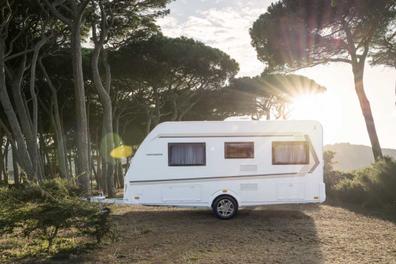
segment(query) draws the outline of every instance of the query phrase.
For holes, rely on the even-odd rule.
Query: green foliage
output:
[[[288,68],[295,69],[334,61],[345,62],[353,62],[356,58],[355,52],[365,54],[374,45],[373,38],[377,35],[383,35],[383,33],[394,18],[395,12],[395,0],[378,0],[356,1],[341,0],[336,2],[330,1],[302,0],[284,0],[273,4],[269,7],[266,13],[261,15],[254,23],[250,31],[251,39],[260,60],[268,64],[270,69],[277,69]],[[351,45],[359,47],[365,47],[366,51],[358,50],[354,51],[350,50]]]
[[[101,29],[108,32],[106,32],[105,42],[111,43],[111,47],[115,47],[119,45],[128,38],[132,38],[135,39],[159,31],[159,27],[155,23],[155,19],[166,15],[170,12],[166,8],[166,6],[171,0],[147,0],[136,2],[136,0],[123,0],[121,1],[105,0],[99,1],[91,1],[88,7],[87,20],[87,24]],[[103,24],[104,20],[107,23]]]
[[[379,31],[374,35],[373,44],[373,48],[370,52],[371,59],[370,63],[376,65],[380,64],[396,68],[396,6],[395,4],[391,10],[390,17],[392,18],[390,23],[386,27]]]
[[[336,185],[341,181],[345,179],[351,179],[353,178],[353,174],[334,170],[333,165],[334,165],[334,161],[333,161],[335,153],[336,152],[329,151],[325,151],[323,155],[324,161],[324,180],[326,188],[326,193],[328,200],[334,200],[336,199],[335,190]]]
[[[112,229],[111,223],[109,220],[110,212],[111,212],[109,208],[103,208],[92,214],[88,216],[88,221],[86,221],[81,227],[80,225],[80,230],[85,234],[95,237],[97,243],[100,243],[103,237],[107,236],[105,235],[114,235],[113,234]],[[112,236],[112,240],[113,239],[115,238]]]
[[[239,70],[237,62],[218,49],[210,47],[192,39],[183,37],[177,38],[170,38],[157,34],[145,39],[131,39],[121,48],[111,53],[109,59],[113,72],[113,79],[112,83],[115,88],[113,95],[116,100],[114,104],[120,109],[124,107],[130,109],[134,106],[133,113],[141,113],[140,117],[136,115],[137,119],[135,123],[145,124],[146,134],[153,127],[162,121],[173,120],[184,120],[187,115],[192,112],[194,106],[203,100],[208,93],[213,93],[226,86]]]
[[[206,80],[208,86],[217,86],[222,84],[235,75],[239,68],[237,63],[226,54],[218,49],[210,47],[192,39],[183,37],[177,38],[169,38],[158,34],[147,39],[130,41],[118,51],[114,52],[110,59],[116,78],[129,78],[137,81],[148,82],[150,86],[166,88],[170,85],[177,86],[178,89],[186,88],[197,89],[199,85],[192,81],[201,81]]]
[[[72,230],[78,234],[93,236],[99,243],[103,237],[111,232],[109,219],[110,209],[101,209],[100,205],[87,202],[80,198],[78,189],[73,185],[58,179],[43,182],[40,186],[36,184],[25,184],[19,187],[5,188],[0,188],[0,202],[2,205],[0,208],[0,234],[9,234],[15,232],[21,232],[22,235],[43,241],[46,246],[47,251],[51,250],[53,244],[60,234]]]
[[[318,93],[323,92],[327,89],[320,85],[313,80],[301,75],[291,74],[269,74],[264,72],[261,76],[251,77],[242,77],[231,80],[229,87],[223,90],[224,98],[216,98],[219,102],[217,106],[217,110],[229,113],[230,116],[235,115],[247,114],[259,118],[263,116],[279,118],[285,118],[287,104],[291,101],[293,97],[306,93]],[[223,104],[220,102],[226,102]]]
[[[350,173],[345,173],[332,170],[332,158],[335,153],[329,152],[325,152],[324,156],[325,162],[325,181],[327,194],[330,200],[361,205],[361,206],[371,208],[396,208],[396,161],[388,157],[386,157],[377,162],[373,163],[370,167]]]
[[[395,12],[393,23],[385,33],[381,34],[377,34],[374,42],[375,50],[371,52],[370,51],[371,59],[370,63],[376,65],[380,65],[380,64],[396,68],[396,7]]]

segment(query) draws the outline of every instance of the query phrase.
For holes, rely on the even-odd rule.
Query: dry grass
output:
[[[54,259],[60,259],[64,260],[69,258],[70,254],[75,254],[79,252],[87,251],[94,246],[90,239],[82,236],[78,236],[78,233],[73,230],[64,231],[60,232],[60,237],[55,240],[52,248],[48,254],[47,249],[48,245],[47,242],[40,239],[35,239],[31,236],[26,236],[20,231],[17,230],[13,233],[4,235],[0,237],[0,263],[38,263],[53,262]]]
[[[95,263],[396,263],[396,227],[395,223],[377,218],[355,213],[348,210],[327,205],[315,206],[310,205],[304,206],[298,206],[266,207],[253,210],[242,210],[237,218],[227,221],[222,221],[213,217],[210,211],[167,208],[143,207],[114,207],[114,217],[119,234],[119,240],[76,258],[72,262]]]

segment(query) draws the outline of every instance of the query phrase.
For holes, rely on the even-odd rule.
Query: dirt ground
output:
[[[253,210],[241,210],[235,219],[224,221],[214,218],[210,211],[185,209],[146,207],[118,207],[114,209],[114,218],[117,225],[119,240],[83,255],[75,258],[73,262],[94,263],[396,263],[396,223],[352,212],[346,209],[324,205],[317,206],[309,205],[304,205],[257,208]]]

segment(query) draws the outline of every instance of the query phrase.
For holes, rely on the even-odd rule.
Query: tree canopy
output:
[[[164,118],[171,120],[181,120],[198,102],[207,91],[212,91],[223,87],[234,77],[238,70],[238,64],[225,53],[217,49],[207,46],[200,42],[186,38],[170,38],[160,35],[155,35],[146,40],[132,42],[113,53],[111,61],[116,73],[115,77],[130,82],[131,87],[127,87],[134,95],[137,103],[143,108],[147,115],[148,129],[157,124]]]
[[[266,12],[257,19],[250,30],[253,46],[257,52],[257,57],[268,66],[267,71],[293,71],[301,68],[334,62],[347,63],[351,65],[354,78],[355,88],[365,121],[375,160],[382,158],[382,152],[378,138],[370,104],[364,89],[363,78],[366,59],[370,56],[376,54],[377,59],[373,56],[374,61],[381,63],[389,63],[381,53],[376,53],[375,46],[383,44],[384,36],[395,19],[396,7],[396,2],[392,0],[382,0],[350,1],[346,0],[328,1],[304,0],[283,0],[271,5]]]
[[[389,24],[387,29],[383,32],[377,33],[374,40],[372,49],[369,54],[371,58],[370,63],[374,65],[384,65],[396,68],[396,14],[393,20]]]
[[[254,23],[250,31],[253,46],[256,50],[258,58],[267,64],[270,69],[282,69],[291,70],[331,62],[357,63],[363,59],[364,62],[370,48],[374,45],[373,38],[377,35],[382,35],[387,30],[389,25],[395,18],[395,2],[391,0],[383,0],[351,1],[345,0],[333,1],[297,0],[286,0],[271,4],[266,13],[261,15]]]
[[[264,117],[267,119],[277,118],[287,119],[287,107],[294,97],[302,94],[319,93],[323,92],[327,89],[314,81],[304,76],[292,74],[270,74],[264,73],[260,76],[252,77],[243,77],[232,80],[228,89],[224,90],[224,97],[228,104],[222,106],[222,110],[230,113],[230,115],[243,114],[250,115],[257,119]]]

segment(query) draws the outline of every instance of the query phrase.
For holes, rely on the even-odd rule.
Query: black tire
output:
[[[238,211],[238,204],[236,200],[232,197],[228,195],[223,195],[216,198],[213,203],[212,206],[213,213],[220,219],[225,220],[233,218],[236,215]]]

